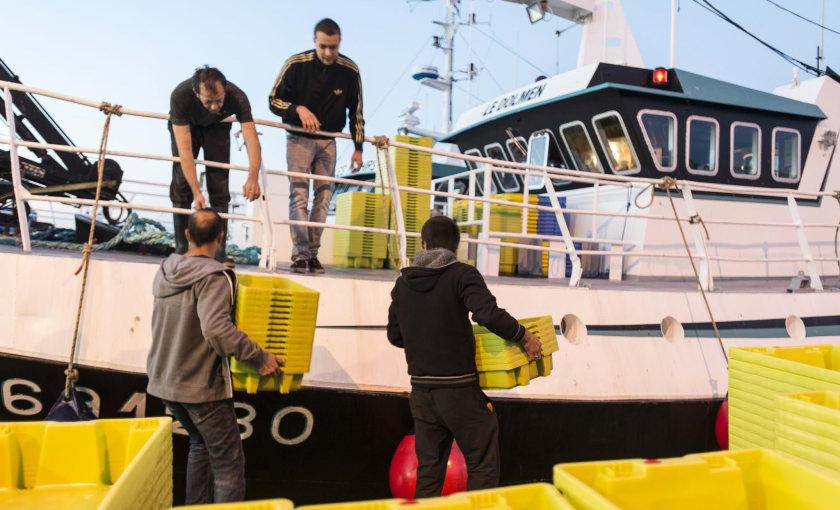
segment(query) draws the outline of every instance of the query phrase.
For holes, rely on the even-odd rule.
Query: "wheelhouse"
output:
[[[680,179],[756,187],[798,189],[817,124],[827,116],[816,105],[750,89],[677,69],[664,70],[667,80],[654,80],[655,71],[600,63],[535,83],[473,109],[463,114],[453,132],[440,141],[456,143],[464,154],[591,172],[657,178],[668,176]],[[523,190],[525,185],[523,176],[496,172],[493,176],[493,193]],[[558,190],[588,186],[559,179],[553,181]],[[542,192],[543,188],[540,178],[530,178],[528,185],[531,192]],[[523,151],[523,140],[527,140],[527,149]]]

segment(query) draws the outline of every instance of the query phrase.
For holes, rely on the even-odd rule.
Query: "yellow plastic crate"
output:
[[[840,391],[820,391],[777,395],[776,409],[775,446],[778,450],[810,462],[821,465],[840,473]]]
[[[0,508],[31,509],[71,508],[76,509],[163,509],[172,506],[172,425],[169,417],[77,422],[38,422],[0,423]]]
[[[715,510],[776,510],[801,509],[824,510],[836,508],[840,497],[840,479],[830,471],[806,464],[770,450],[755,449],[690,455],[682,458],[665,459],[651,463],[641,459],[559,464],[554,467],[554,483],[577,510],[640,510],[644,509]]]
[[[804,391],[840,390],[840,373],[836,372],[838,350],[837,346],[825,346],[737,348],[730,349],[729,378],[729,413],[732,418],[729,423],[730,435],[737,436],[734,446],[771,448],[775,447],[775,434],[777,414],[777,395],[787,393],[800,393]]]
[[[179,510],[196,510],[200,509],[213,510],[292,510],[294,506],[291,500],[285,499],[272,499],[268,500],[251,501],[232,503],[221,503],[201,505],[195,505],[178,507]]]
[[[730,355],[733,360],[737,360],[781,371],[799,375],[840,385],[840,345],[818,345],[814,346],[786,347],[768,347],[734,348],[730,349]]]
[[[317,505],[299,506],[299,510],[399,510],[407,508],[420,508],[426,510],[570,510],[574,509],[559,492],[548,483],[531,484],[457,493],[443,497],[412,500],[393,499]]]
[[[550,375],[553,365],[552,357],[549,355],[538,360],[529,362],[525,365],[508,370],[486,370],[478,369],[479,385],[485,389],[508,389],[518,386],[527,386],[533,378]]]
[[[235,359],[230,359],[230,366],[233,390],[244,391],[249,394],[253,394],[259,391],[271,391],[283,393],[287,393],[300,389],[304,373],[308,372],[309,369],[308,362],[305,367],[284,367],[279,375],[275,377],[265,377],[260,375],[258,371],[246,363],[237,362]]]

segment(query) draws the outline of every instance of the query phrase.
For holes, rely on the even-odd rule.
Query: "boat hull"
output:
[[[289,394],[236,392],[235,397],[247,462],[247,499],[286,497],[298,504],[306,504],[390,497],[388,474],[392,455],[403,437],[411,432],[412,422],[406,393],[305,387]],[[721,399],[592,401],[588,400],[548,400],[523,397],[495,397],[494,402],[500,421],[502,462],[501,483],[505,485],[552,479],[552,465],[562,462],[639,457],[670,457],[717,449],[714,434],[714,422]],[[0,383],[2,390],[0,421],[42,420],[64,386],[63,365],[53,361],[2,354],[0,358]],[[80,366],[80,385],[102,418],[163,415],[165,410],[160,400],[145,393],[147,379],[144,374]],[[175,504],[182,503],[188,440],[176,425],[175,441]]]

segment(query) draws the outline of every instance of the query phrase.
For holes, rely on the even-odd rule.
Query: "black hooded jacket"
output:
[[[496,300],[487,287],[481,274],[472,266],[454,261],[441,267],[425,267],[411,266],[403,269],[391,293],[392,300],[387,328],[388,339],[395,346],[404,348],[412,385],[430,387],[472,385],[476,380],[475,343],[468,312],[472,313],[473,320],[503,338],[520,342],[525,330],[509,313],[497,306]]]

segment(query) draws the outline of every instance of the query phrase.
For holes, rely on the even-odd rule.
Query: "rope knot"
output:
[[[374,142],[377,148],[377,149],[381,149],[383,150],[388,148],[389,146],[389,139],[385,136],[377,136],[375,137],[374,138]]]
[[[675,188],[677,184],[677,183],[676,179],[667,176],[662,178],[659,184],[659,187],[666,190],[671,188]]]
[[[695,214],[689,218],[689,223],[692,224],[696,224],[702,222],[702,220],[699,215],[700,214]]]
[[[107,102],[102,102],[99,107],[99,110],[106,114],[113,114],[119,116],[123,115],[121,110],[122,105],[112,105]]]
[[[79,379],[79,371],[75,368],[67,368],[64,372],[67,378],[67,382],[73,387]]]

